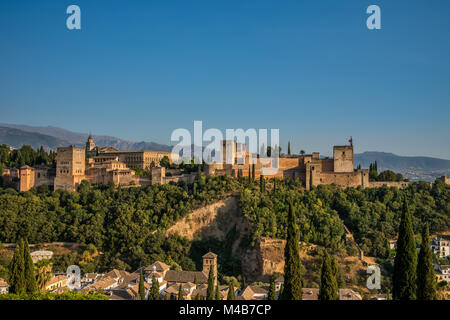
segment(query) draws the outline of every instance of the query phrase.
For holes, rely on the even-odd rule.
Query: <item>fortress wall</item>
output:
[[[408,187],[412,182],[404,182],[386,181],[372,181],[369,183],[369,187],[372,188],[377,188],[381,187],[385,185],[389,187],[396,187],[400,189]]]

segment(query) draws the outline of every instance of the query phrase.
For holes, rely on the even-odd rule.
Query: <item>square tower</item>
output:
[[[333,148],[334,166],[334,172],[345,172],[349,173],[354,171],[354,162],[353,145],[348,145],[350,146],[334,146]]]
[[[56,176],[54,186],[55,190],[59,189],[63,189],[69,191],[75,191],[78,186],[85,177],[85,171],[86,149],[77,147],[71,146],[67,147],[57,148],[56,165]]]
[[[207,277],[209,276],[210,268],[213,268],[214,278],[214,286],[218,285],[217,284],[217,255],[211,252],[209,252],[203,256],[203,272]]]

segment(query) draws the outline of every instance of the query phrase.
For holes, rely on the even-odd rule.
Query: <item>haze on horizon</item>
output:
[[[65,26],[67,2],[19,0],[0,2],[0,71],[0,122],[38,126],[54,126],[73,131],[112,136],[132,141],[152,141],[169,145],[171,132],[179,127],[193,130],[193,120],[202,120],[205,128],[217,128],[225,132],[225,128],[279,128],[284,153],[290,140],[292,153],[318,151],[324,155],[332,154],[332,146],[346,144],[352,135],[356,152],[381,151],[406,156],[427,156],[450,159],[450,41],[450,21],[447,17],[450,7],[449,1],[375,1],[382,9],[382,30],[370,31],[365,26],[367,4],[357,0],[341,1],[322,0],[313,2],[285,1],[163,1],[76,1],[82,12],[82,31],[69,31]]]

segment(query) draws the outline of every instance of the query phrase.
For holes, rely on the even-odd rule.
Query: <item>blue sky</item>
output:
[[[383,151],[406,155],[426,155],[450,159],[450,18],[450,1],[429,1],[277,0],[222,0],[147,1],[101,0],[91,1],[1,0],[0,8],[0,122],[34,125],[53,125],[75,131],[111,135],[135,141],[170,142],[170,133],[177,128],[193,129],[193,120],[202,120],[205,128],[279,128],[283,150],[290,139],[293,150],[319,151],[329,156],[333,144],[343,144],[353,135],[356,151]],[[366,27],[366,8],[373,3],[381,7],[382,30],[369,31]],[[81,7],[82,30],[69,31],[66,27],[66,9],[72,3]]]

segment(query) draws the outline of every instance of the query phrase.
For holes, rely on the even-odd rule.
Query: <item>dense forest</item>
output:
[[[428,221],[431,233],[450,230],[450,186],[438,181],[431,186],[427,183],[415,183],[402,190],[394,187],[370,188],[351,188],[343,189],[334,185],[322,185],[315,187],[310,191],[303,190],[299,184],[288,179],[271,179],[272,188],[262,192],[255,188],[251,189],[247,188],[242,192],[241,201],[243,213],[249,218],[253,226],[253,239],[262,236],[281,238],[286,238],[288,203],[288,199],[293,199],[300,231],[300,237],[302,241],[318,244],[333,249],[338,249],[344,246],[344,223],[354,235],[356,241],[367,255],[378,257],[386,257],[390,254],[388,240],[393,238],[397,235],[402,201],[406,196],[413,218],[413,226],[415,234],[419,234],[423,223]]]
[[[240,274],[240,261],[231,254],[231,247],[237,236],[234,228],[222,243],[216,239],[205,239],[192,241],[176,236],[165,237],[163,232],[177,220],[187,215],[194,209],[233,194],[240,194],[242,212],[252,223],[249,245],[260,236],[286,238],[289,199],[293,200],[301,240],[323,246],[333,250],[351,250],[345,242],[344,224],[349,228],[358,243],[367,255],[385,258],[389,253],[387,240],[396,236],[403,197],[408,200],[413,219],[414,232],[418,233],[423,222],[429,222],[431,233],[450,229],[450,187],[438,181],[432,186],[425,183],[416,183],[403,190],[386,187],[375,189],[349,188],[345,190],[333,185],[323,185],[306,192],[299,182],[286,179],[266,179],[261,183],[245,178],[234,179],[226,176],[207,178],[202,175],[192,185],[183,183],[132,188],[116,188],[112,185],[104,186],[93,186],[84,181],[76,192],[70,193],[60,190],[53,192],[45,185],[27,192],[19,192],[10,188],[0,188],[0,241],[5,243],[16,242],[19,237],[25,237],[31,244],[56,241],[75,242],[80,244],[81,252],[53,257],[54,271],[63,271],[71,264],[79,264],[84,272],[104,271],[119,268],[131,271],[159,260],[187,270],[201,269],[201,254],[211,249],[219,254],[219,276]],[[0,256],[0,268],[7,265],[5,258]]]
[[[28,165],[32,166],[37,165],[46,165],[53,164],[56,156],[56,153],[53,151],[46,152],[43,147],[38,148],[40,149],[34,150],[30,145],[24,145],[19,149],[15,149],[11,151],[7,145],[3,144],[4,145],[0,145],[0,169],[8,167],[19,168],[24,165]]]

